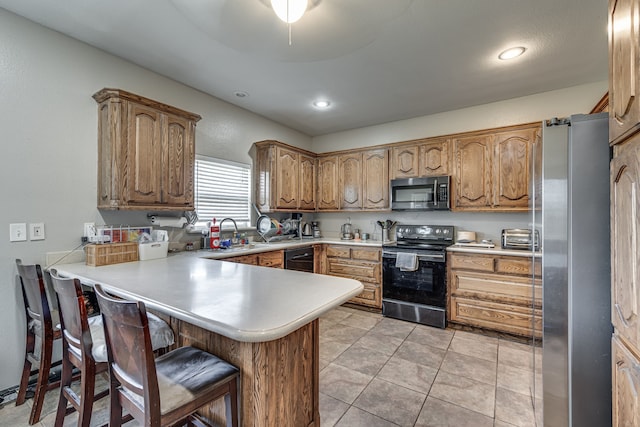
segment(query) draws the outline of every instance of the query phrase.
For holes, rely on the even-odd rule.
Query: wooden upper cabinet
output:
[[[190,210],[194,207],[195,125],[201,116],[118,89],[103,89],[92,96],[98,103],[98,209]]]
[[[417,142],[411,145],[405,145],[395,146],[391,148],[391,156],[390,175],[391,179],[449,175],[450,173],[450,139],[434,138],[427,141]]]
[[[454,139],[453,146],[455,168],[452,179],[454,190],[453,210],[480,211],[484,210],[517,211],[527,211],[529,202],[530,175],[533,147],[539,136],[540,125],[534,124],[505,129],[490,133],[486,133]]]
[[[619,143],[640,129],[640,76],[639,32],[640,28],[639,16],[640,0],[609,0],[609,139],[612,144]]]
[[[311,156],[300,154],[299,169],[299,200],[299,208],[302,210],[315,210],[316,206],[316,201],[315,197],[316,191],[316,159]]]
[[[450,151],[451,141],[448,139],[436,139],[430,142],[419,145],[419,168],[420,176],[437,176],[450,175]]]
[[[528,129],[526,130],[498,133],[494,137],[493,175],[494,179],[493,207],[521,208],[528,211],[529,201],[529,186],[532,148],[535,140],[535,130]]]
[[[418,177],[420,173],[419,168],[420,149],[418,145],[405,145],[393,147],[391,149],[391,165],[390,170],[391,179],[402,178],[407,178]]]
[[[255,185],[255,201],[261,212],[288,211],[315,211],[315,154],[306,151],[277,141],[268,140],[255,143],[256,148],[254,169]]]
[[[276,146],[276,154],[275,181],[276,192],[275,196],[276,202],[276,209],[297,209],[299,205],[299,191],[300,173],[299,156],[298,152],[278,146]]]
[[[389,179],[388,172],[389,152],[386,148],[385,149],[371,150],[363,152],[363,209],[372,210],[387,209],[389,206]]]
[[[317,204],[317,208],[319,211],[324,210],[339,210],[339,199],[340,197],[338,187],[339,183],[338,170],[338,155],[333,155],[331,156],[318,157],[318,181]]]
[[[189,204],[194,197],[193,191],[194,173],[193,160],[195,157],[195,146],[188,142],[194,140],[193,129],[189,120],[184,118],[172,115],[166,115],[167,125],[164,129],[167,133],[165,140],[167,144],[166,156],[163,160],[164,164],[163,167],[167,172],[167,182],[165,194],[165,198],[169,204],[180,205],[184,205]]]
[[[339,156],[339,173],[340,209],[361,209],[363,206],[362,195],[363,191],[362,178],[362,161],[363,157],[361,152],[345,154]]]
[[[455,195],[454,205],[456,209],[475,208],[491,208],[491,166],[492,148],[490,136],[472,136],[454,140],[455,165],[454,186]]]
[[[636,135],[634,139],[624,145],[632,144],[612,160],[610,169],[611,215],[611,238],[612,252],[611,256],[612,314],[612,322],[618,334],[622,336],[626,341],[640,351],[640,321],[639,317],[640,297],[640,271],[637,267],[640,263],[640,244],[637,231],[640,227],[640,197],[640,162],[637,154],[640,147],[640,135]]]

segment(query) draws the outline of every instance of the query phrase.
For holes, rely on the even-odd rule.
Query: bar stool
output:
[[[40,265],[24,265],[20,259],[16,259],[16,264],[21,283],[27,323],[25,357],[19,388],[16,400],[16,406],[22,405],[25,401],[30,376],[34,372],[39,372],[35,388],[33,404],[29,419],[29,425],[39,422],[45,395],[47,391],[57,388],[60,384],[60,380],[49,381],[54,340],[61,339],[61,332],[58,326],[58,312],[52,311],[47,296],[46,287]],[[31,369],[36,365],[37,369]]]
[[[63,339],[62,373],[60,397],[55,422],[55,427],[62,427],[65,416],[75,411],[79,413],[78,426],[86,427],[90,425],[93,402],[108,395],[109,389],[103,391],[94,396],[96,375],[108,371],[107,354],[102,317],[98,316],[88,317],[87,310],[81,284],[78,279],[64,278],[60,277],[55,269],[51,269],[50,273],[54,289],[57,294],[61,317],[61,324]],[[173,332],[166,323],[153,314],[149,314],[152,337],[152,349],[157,350],[173,344],[174,340]],[[73,380],[72,371],[74,367],[79,368],[81,381],[80,396],[75,393],[71,386]],[[67,402],[72,406],[67,408]]]
[[[153,360],[147,315],[144,303],[124,300],[107,294],[99,284],[95,289],[103,319],[107,345],[110,379],[110,427],[121,427],[123,407],[135,418],[146,426],[165,426],[186,421],[200,426],[205,422],[195,414],[196,410],[208,403],[224,396],[226,407],[226,422],[228,427],[238,425],[238,383],[239,373],[237,368],[213,355],[192,347],[180,347]]]

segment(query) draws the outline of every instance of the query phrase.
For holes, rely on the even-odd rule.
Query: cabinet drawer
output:
[[[513,303],[523,305],[530,305],[532,297],[531,279],[526,277],[505,276],[492,274],[487,274],[472,272],[456,271],[451,274],[452,280],[450,287],[450,291],[452,295],[461,295],[507,303]],[[535,292],[536,306],[540,307],[542,294],[541,282],[536,279],[535,286]]]
[[[535,336],[540,338],[542,329],[542,315],[541,310],[537,309],[534,311],[529,307],[521,307],[486,301],[482,301],[454,296],[451,297],[450,318],[450,322],[494,330],[522,336],[531,336],[533,332],[532,329],[532,319],[535,323]]]
[[[379,286],[374,284],[363,282],[364,288],[362,292],[358,295],[352,298],[349,302],[376,308],[381,308],[381,290]]]
[[[382,250],[378,249],[354,247],[351,250],[351,258],[353,259],[371,261],[381,261],[381,251]]]
[[[231,257],[222,259],[222,261],[225,261],[238,263],[252,265],[258,265],[258,260],[257,255],[253,254],[254,255],[248,255]]]
[[[347,246],[327,246],[326,251],[326,256],[329,257],[346,258],[350,258],[351,256],[351,248]]]
[[[509,257],[511,258],[497,258],[495,264],[495,272],[499,273],[531,276],[532,270],[532,258],[527,257],[517,258]],[[535,268],[537,277],[541,274],[539,261],[537,262]]]
[[[327,264],[328,274],[331,275],[349,278],[353,278],[357,280],[365,280],[376,283],[380,283],[380,264],[377,264],[365,262],[347,261],[339,259],[328,259]]]
[[[490,272],[494,272],[494,257],[482,255],[469,255],[451,254],[450,259],[450,265],[452,269],[460,269],[481,271]]]
[[[259,266],[263,266],[275,268],[284,268],[283,251],[274,251],[272,252],[261,253],[257,254],[257,263]]]

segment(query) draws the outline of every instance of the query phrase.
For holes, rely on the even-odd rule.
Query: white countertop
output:
[[[222,259],[231,257],[278,250],[290,248],[309,246],[316,244],[328,244],[351,245],[382,248],[382,241],[366,240],[368,241],[356,240],[346,240],[326,238],[318,238],[316,239],[293,239],[267,243],[253,243],[244,247],[235,247],[231,249],[207,250],[201,250],[197,252],[206,258],[215,259]]]
[[[454,252],[497,255],[511,256],[530,257],[532,256],[532,252],[527,250],[523,250],[503,249],[498,246],[491,248],[468,246],[464,246],[452,245],[447,248],[447,251]],[[537,251],[539,252],[535,252],[535,257],[541,257],[541,252]]]
[[[79,278],[86,285],[102,284],[107,290],[125,298],[141,300],[150,308],[172,316],[238,341],[251,342],[271,341],[285,336],[360,293],[364,286],[356,280],[310,273],[247,265],[202,258],[208,255],[205,251],[175,253],[166,258],[94,267],[79,263],[54,266],[62,276]]]

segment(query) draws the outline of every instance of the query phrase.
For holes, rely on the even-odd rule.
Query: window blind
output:
[[[195,165],[195,173],[196,189],[195,200],[196,212],[200,221],[210,221],[215,218],[219,221],[224,218],[231,217],[240,225],[247,226],[250,222],[250,165],[197,155]]]

